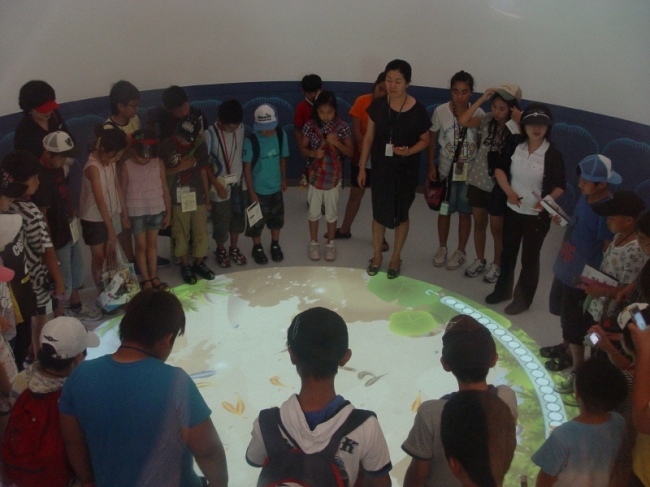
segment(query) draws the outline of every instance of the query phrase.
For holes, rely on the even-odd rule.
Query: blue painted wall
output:
[[[569,184],[561,204],[571,211],[578,196],[575,167],[582,158],[593,153],[602,153],[612,159],[614,168],[624,177],[619,189],[637,190],[650,208],[650,126],[589,112],[550,105],[555,121],[552,139],[564,156]],[[289,136],[291,156],[288,161],[288,177],[296,179],[300,177],[303,165],[293,134],[294,107],[303,99],[298,82],[254,82],[196,86],[185,88],[192,104],[203,110],[211,123],[215,121],[218,106],[221,102],[233,97],[237,98],[244,106],[244,120],[247,130],[251,129],[254,110],[260,103],[272,103],[278,109],[280,124]],[[93,128],[104,121],[110,114],[107,97],[102,97],[66,103],[61,105],[61,112],[70,130],[84,151],[71,170],[71,185],[74,195],[78,194],[83,166],[86,158],[85,147],[93,140]],[[339,100],[339,116],[349,123],[348,111],[356,97],[370,91],[371,85],[362,83],[325,81],[325,87],[335,92]],[[408,91],[425,105],[430,113],[440,104],[449,100],[449,90],[412,86]],[[13,149],[13,131],[23,114],[18,113],[0,117],[0,158]],[[147,110],[160,104],[162,90],[141,91],[140,118],[144,121]],[[426,173],[425,157],[423,152],[421,174],[423,181]],[[522,109],[530,101],[523,100]]]

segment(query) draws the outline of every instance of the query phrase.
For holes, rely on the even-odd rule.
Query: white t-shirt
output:
[[[227,168],[226,159],[230,165],[230,173],[236,177],[243,190],[247,189],[245,182],[242,176],[243,169],[242,156],[245,135],[243,123],[233,132],[226,132],[218,129],[214,123],[209,129],[204,132],[203,139],[208,149],[210,165],[210,169],[217,178],[226,176],[227,172]],[[215,202],[226,201],[219,197],[213,185],[210,185],[210,200]],[[231,185],[227,185],[228,197],[230,197]],[[220,146],[218,138],[222,139]],[[222,146],[225,150],[227,157],[222,149]]]
[[[111,216],[115,216],[121,212],[121,208],[117,186],[117,179],[115,163],[112,163],[107,166],[103,165],[98,159],[94,158],[91,154],[85,167],[95,166],[98,170],[100,175],[100,180],[104,202]],[[92,189],[92,185],[85,173],[82,178],[82,183],[80,201],[80,218],[87,221],[96,222],[102,222],[103,218],[100,212]]]
[[[409,455],[417,459],[430,462],[429,474],[425,482],[425,487],[443,486],[448,487],[461,487],[462,483],[452,474],[445,456],[440,434],[440,427],[442,411],[447,401],[446,399],[424,401],[417,411],[413,426],[407,438],[402,445],[402,449]],[[516,395],[512,389],[504,384],[496,387],[496,394],[508,405],[516,421],[518,415]]]
[[[507,204],[510,209],[521,214],[530,215],[539,215],[538,211],[532,209],[538,202],[533,193],[541,196],[543,179],[545,154],[551,144],[545,139],[541,146],[533,153],[529,154],[527,142],[518,145],[512,157],[512,161],[510,170],[511,176],[511,180],[510,184],[512,188],[521,198],[521,205],[517,206],[508,202]]]
[[[462,127],[458,123],[451,110],[449,101],[437,107],[431,119],[432,123],[430,130],[432,132],[438,132],[438,141],[441,147],[440,149],[438,170],[440,174],[441,178],[446,178],[451,168],[451,164],[458,144]],[[472,163],[477,153],[477,138],[478,132],[476,128],[468,128],[460,153],[459,162]],[[482,118],[485,114],[483,110],[479,108],[473,116]]]
[[[365,472],[371,475],[385,469],[390,470],[390,457],[388,447],[382,431],[376,417],[371,416],[364,423],[341,440],[341,445],[336,454],[337,459],[336,464],[341,468],[345,469],[345,475],[341,476],[348,479],[348,487],[352,487],[356,481],[360,465]],[[333,417],[317,426],[312,431],[308,425],[295,393],[280,408],[280,415],[282,423],[291,437],[298,443],[297,447],[308,454],[319,452],[328,446],[331,437],[345,421],[354,408],[351,404],[347,404]],[[267,456],[258,420],[254,422],[251,441],[246,452],[246,458],[250,464],[262,466]]]

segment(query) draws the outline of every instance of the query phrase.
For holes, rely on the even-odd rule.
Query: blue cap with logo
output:
[[[600,154],[594,154],[584,158],[578,165],[576,172],[579,177],[587,181],[596,183],[605,182],[616,185],[620,184],[622,181],[622,176],[611,169],[612,163],[610,159]]]

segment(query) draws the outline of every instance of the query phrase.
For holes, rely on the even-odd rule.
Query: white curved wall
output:
[[[0,0],[0,116],[18,111],[17,96],[20,86],[29,79],[45,79],[55,87],[60,102],[107,95],[112,83],[124,77],[143,90],[166,87],[171,84],[190,85],[232,82],[299,80],[303,75],[314,71],[329,81],[371,81],[389,60],[398,57],[408,60],[414,68],[413,84],[445,88],[452,73],[462,68],[474,74],[478,91],[509,80],[521,84],[524,97],[650,124],[647,101],[650,97],[650,2],[643,0],[187,0]]]

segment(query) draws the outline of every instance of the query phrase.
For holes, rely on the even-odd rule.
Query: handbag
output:
[[[435,211],[439,211],[443,202],[448,200],[450,189],[450,184],[452,179],[452,173],[455,169],[454,166],[458,161],[467,132],[467,128],[464,126],[462,131],[461,129],[459,141],[456,147],[452,162],[449,176],[440,182],[440,174],[438,171],[436,181],[432,181],[427,178],[424,188],[424,197],[430,209]]]

